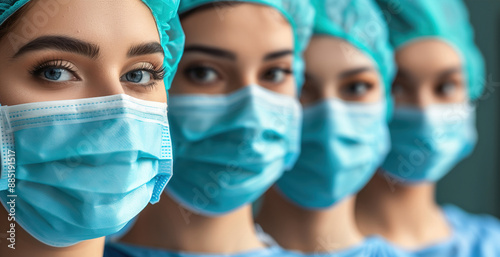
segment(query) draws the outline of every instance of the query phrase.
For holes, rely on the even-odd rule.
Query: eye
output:
[[[137,69],[128,72],[123,75],[120,79],[120,81],[129,83],[138,84],[142,86],[152,87],[156,84],[155,81],[163,80],[166,74],[165,68],[156,69],[152,64],[148,63],[143,63],[141,67]]]
[[[149,83],[152,79],[152,74],[149,72],[142,70],[135,70],[127,73],[123,76],[122,76],[121,80],[124,81],[139,84],[145,84]]]
[[[78,80],[75,70],[75,66],[68,62],[63,60],[51,60],[53,61],[48,61],[38,65],[33,68],[30,72],[34,77],[42,79],[46,81],[59,83],[64,82]]]
[[[292,72],[290,69],[276,68],[272,68],[265,73],[262,78],[263,80],[274,83],[280,83],[284,81]]]
[[[71,73],[71,72],[64,69],[56,68],[49,68],[42,72],[42,74],[43,78],[50,81],[60,82],[69,81],[73,79],[74,79],[74,77]]]
[[[458,87],[458,85],[452,82],[445,82],[447,83],[443,83],[437,86],[435,90],[438,95],[447,97],[451,96],[457,91]]]
[[[209,67],[199,66],[197,67],[190,68],[185,71],[185,73],[186,77],[195,83],[208,84],[216,82],[219,78],[220,77],[217,71]]]
[[[343,91],[347,94],[353,96],[363,96],[369,92],[373,87],[374,86],[370,84],[365,82],[358,81],[358,82],[351,83],[346,86],[345,86]]]

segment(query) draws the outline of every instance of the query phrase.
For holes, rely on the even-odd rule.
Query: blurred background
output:
[[[473,213],[487,213],[500,218],[500,97],[500,0],[465,0],[470,12],[471,20],[476,33],[476,42],[484,55],[487,68],[486,86],[484,96],[477,103],[478,114],[477,119],[479,138],[478,144],[474,153],[459,165],[443,179],[438,183],[437,194],[438,202],[442,204],[451,203]]]

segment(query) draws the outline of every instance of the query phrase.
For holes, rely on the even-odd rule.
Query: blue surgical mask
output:
[[[8,213],[15,213],[15,221],[36,239],[50,246],[61,247],[69,246],[84,240],[102,237],[119,231],[149,203],[157,202],[166,184],[171,176],[172,157],[166,104],[141,100],[125,95],[109,96],[85,99],[42,102],[0,107],[0,122],[2,174],[0,182],[0,198]],[[15,202],[15,210],[11,211],[12,201]],[[8,183],[11,178],[15,178],[15,183]]]
[[[295,167],[290,171],[285,173],[277,183],[278,191],[294,203],[304,208],[317,209],[326,208],[333,205],[343,199],[358,192],[369,180],[384,159],[389,149],[389,137],[386,116],[386,102],[370,104],[351,103],[335,99],[330,99],[304,109],[302,140],[302,150]]]
[[[392,148],[382,167],[385,172],[403,183],[436,182],[450,171],[455,165],[466,157],[473,151],[477,138],[477,133],[475,127],[475,110],[470,104],[444,104],[430,106],[423,110],[406,107],[399,107],[395,109],[394,118],[390,124]]]
[[[167,191],[171,197],[191,211],[205,215],[222,215],[252,202],[264,193],[282,174],[285,169],[293,165],[299,153],[300,137],[301,108],[297,99],[270,91],[259,86],[251,85],[229,95],[193,95],[171,96],[169,100],[169,121],[171,125],[174,150],[174,168],[177,172],[167,187]]]

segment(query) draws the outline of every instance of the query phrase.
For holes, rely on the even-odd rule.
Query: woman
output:
[[[167,192],[169,197],[153,208],[147,208],[139,217],[133,228],[123,239],[121,244],[111,244],[109,250],[110,256],[130,255],[169,256],[193,256],[214,255],[258,256],[282,254],[278,247],[269,248],[259,239],[255,230],[252,216],[251,203],[267,190],[295,160],[298,153],[301,109],[296,97],[302,68],[301,53],[309,38],[312,21],[312,10],[307,1],[263,0],[225,1],[205,0],[191,1],[181,1],[179,11],[186,36],[185,52],[174,80],[169,101],[169,120],[171,125],[174,150],[174,169],[178,171],[168,186]]]
[[[499,256],[500,223],[492,218],[471,215],[453,206],[439,207],[435,201],[434,196],[436,182],[471,153],[476,143],[475,112],[472,102],[480,96],[483,89],[483,61],[480,53],[474,43],[473,32],[468,20],[467,10],[461,1],[455,0],[431,1],[421,0],[401,2],[398,6],[382,0],[378,3],[388,14],[391,40],[396,50],[396,60],[399,70],[393,86],[393,93],[396,105],[394,118],[390,124],[392,148],[380,171],[360,194],[357,205],[357,217],[360,227],[365,234],[380,234],[399,247],[417,256]]]
[[[276,241],[280,245],[286,249],[313,256],[396,256],[396,252],[391,250],[384,241],[376,237],[364,238],[356,226],[354,215],[356,193],[367,183],[381,163],[389,149],[389,138],[387,121],[389,101],[388,93],[394,72],[393,54],[388,39],[387,28],[374,2],[368,0],[338,1],[312,1],[316,10],[314,35],[305,53],[306,67],[306,81],[300,98],[304,108],[304,112],[301,154],[294,168],[279,179],[275,186],[265,197],[257,221]]]
[[[179,59],[184,39],[177,15],[178,3],[149,0],[102,1],[94,0],[76,1],[14,0],[0,0],[0,103],[1,165],[0,198],[5,210],[0,210],[0,227],[9,234],[1,241],[0,256],[102,256],[105,236],[119,231],[150,202],[156,202],[171,175],[171,152],[168,122],[166,118],[166,91]]]

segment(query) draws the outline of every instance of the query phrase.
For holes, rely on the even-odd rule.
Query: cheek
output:
[[[285,95],[293,97],[297,97],[297,87],[295,78],[292,76],[288,79],[286,83],[283,84],[277,92]]]
[[[24,72],[24,70],[19,69],[11,68],[7,65],[0,64],[1,67],[8,67],[4,69],[2,68],[0,72],[0,104],[5,105],[15,105],[30,102],[34,99],[43,97],[34,93],[33,90],[30,90],[31,86],[31,82],[29,77]]]
[[[384,96],[384,88],[383,90],[382,86],[376,86],[371,90],[370,90],[364,100],[366,101],[364,102],[378,102],[382,100]]]
[[[455,98],[456,102],[464,102],[469,99],[467,88],[464,86],[457,88],[456,96]]]

